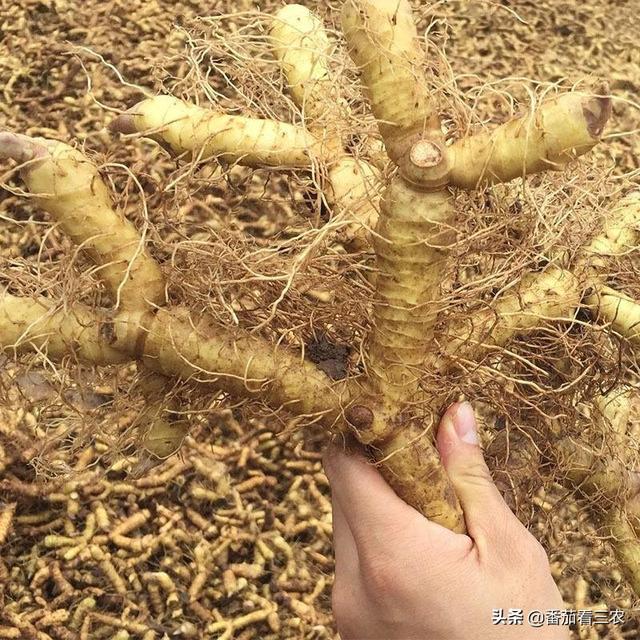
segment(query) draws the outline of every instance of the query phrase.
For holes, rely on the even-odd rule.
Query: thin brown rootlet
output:
[[[313,231],[284,245],[284,249],[304,259],[293,262],[298,268],[296,279],[291,278],[291,262],[283,265],[281,251],[255,248],[235,234],[220,238],[170,243],[163,253],[181,253],[167,276],[175,299],[192,309],[204,309],[225,320],[235,315],[242,326],[259,329],[262,334],[301,346],[313,331],[308,318],[323,331],[343,341],[358,344],[365,336],[369,285],[362,276],[366,255],[334,257],[334,249],[321,256],[305,250],[321,233]],[[454,259],[445,269],[442,318],[466,318],[471,308],[482,309],[495,294],[513,288],[529,270],[542,268],[545,256],[565,256],[567,246],[572,254],[597,230],[597,214],[617,199],[618,186],[608,187],[611,198],[602,198],[604,175],[595,168],[591,175],[573,176],[570,182],[550,175],[528,181],[529,192],[510,187],[497,187],[486,193],[457,195],[455,228],[462,237],[453,249]],[[610,344],[605,332],[593,328],[588,318],[579,317],[577,322],[561,325],[543,322],[505,348],[493,349],[480,360],[459,357],[458,371],[448,371],[453,395],[460,390],[479,400],[486,398],[494,409],[523,424],[533,424],[542,443],[555,433],[555,416],[563,415],[563,428],[579,430],[576,416],[595,394],[620,368],[617,363],[633,359],[628,350],[619,357],[619,348]],[[634,269],[629,255],[608,261],[603,270],[613,283]],[[21,273],[16,291],[54,291],[57,284],[32,283]],[[362,133],[359,141],[376,138],[374,131],[357,117],[360,101],[355,102],[353,130]],[[442,379],[412,363],[427,388],[440,388]],[[420,398],[406,404],[420,417],[430,400]],[[363,365],[359,348],[355,350],[350,372],[357,373]],[[322,305],[317,300],[332,295],[342,306]],[[450,137],[466,129],[463,123],[450,128]],[[332,276],[337,287],[323,286],[322,278]],[[351,270],[354,279],[341,276],[342,264]],[[229,279],[210,277],[227,268]],[[180,175],[184,189],[191,176],[183,171]],[[211,249],[225,253],[211,260]],[[356,303],[351,302],[354,290],[361,296]],[[458,114],[446,120],[453,122],[464,117]],[[74,299],[73,291],[64,293],[67,300]],[[337,64],[344,64],[344,58],[336,54]],[[343,318],[335,313],[344,306]],[[162,257],[161,240],[156,249]],[[577,171],[589,172],[583,165]]]

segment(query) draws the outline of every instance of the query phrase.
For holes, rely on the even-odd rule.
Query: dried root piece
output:
[[[613,507],[603,518],[602,522],[605,535],[607,535],[622,569],[635,594],[640,594],[640,541],[638,537],[638,530],[633,527],[629,521],[629,514],[624,507]]]
[[[232,620],[212,623],[207,628],[208,633],[222,633],[218,636],[218,640],[231,640],[234,636],[235,632],[243,629],[249,626],[266,620],[275,610],[273,606],[272,606],[240,616]]]

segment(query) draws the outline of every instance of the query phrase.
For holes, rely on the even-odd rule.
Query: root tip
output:
[[[38,158],[43,158],[50,154],[46,142],[39,139],[34,139],[20,134],[16,134],[6,131],[0,131],[0,158],[5,159],[11,159],[19,163],[25,163]]]
[[[114,133],[129,134],[136,133],[137,131],[133,115],[129,113],[124,113],[117,117],[108,125],[108,129]]]
[[[612,101],[609,92],[609,86],[604,82],[598,90],[598,95],[594,96],[586,102],[583,107],[583,111],[587,124],[588,131],[593,138],[599,138],[603,132],[604,128],[610,117],[612,112]]]

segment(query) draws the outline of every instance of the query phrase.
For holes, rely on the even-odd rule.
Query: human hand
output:
[[[325,468],[332,490],[334,542],[336,567],[333,594],[333,609],[342,640],[552,640],[566,640],[570,637],[567,626],[531,627],[527,622],[528,611],[564,610],[562,598],[552,578],[545,550],[509,509],[492,480],[478,443],[475,418],[471,404],[463,403],[451,406],[443,417],[437,435],[437,445],[443,463],[462,505],[468,534],[456,534],[428,520],[398,497],[373,466],[360,456],[351,456],[332,448],[325,457]],[[524,625],[493,625],[493,609],[515,609],[524,611]]]

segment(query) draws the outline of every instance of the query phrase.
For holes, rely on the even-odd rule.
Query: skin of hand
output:
[[[430,521],[398,498],[373,465],[358,455],[348,455],[334,446],[325,455],[325,468],[332,490],[334,542],[336,567],[333,591],[333,610],[342,640],[526,640],[569,640],[570,634],[568,626],[531,627],[528,622],[528,613],[532,611],[565,610],[563,600],[552,578],[547,556],[543,548],[510,510],[493,482],[478,442],[476,422],[472,406],[467,402],[452,405],[443,416],[437,433],[437,446],[443,463],[462,505],[468,534],[456,534]],[[523,609],[523,625],[493,625],[492,618],[493,609]]]

